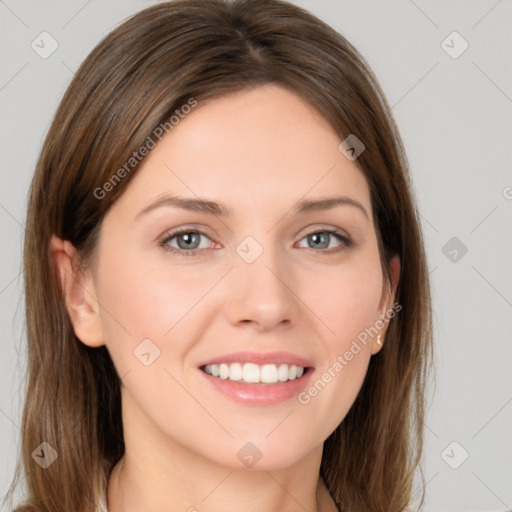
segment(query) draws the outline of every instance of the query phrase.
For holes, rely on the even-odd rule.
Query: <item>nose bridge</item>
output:
[[[231,277],[231,281],[229,296],[229,312],[231,321],[236,323],[252,321],[259,324],[265,328],[270,328],[284,321],[290,321],[293,313],[294,296],[291,290],[293,286],[293,274],[278,246],[269,234],[263,243],[250,236],[245,238],[236,248],[235,267]]]

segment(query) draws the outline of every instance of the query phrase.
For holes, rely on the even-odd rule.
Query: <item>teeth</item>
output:
[[[304,373],[304,367],[294,365],[282,364],[278,365],[272,364],[266,364],[261,366],[253,363],[246,363],[242,365],[241,363],[222,364],[217,364],[205,365],[204,370],[207,374],[226,380],[227,379],[234,381],[242,381],[248,383],[266,383],[270,384],[292,380],[302,377]]]
[[[226,364],[220,364],[219,367],[219,377],[222,379],[226,379],[229,377],[230,369],[229,371],[229,366]]]
[[[278,369],[278,377],[279,381],[284,381],[288,380],[289,373],[287,364],[281,364]]]
[[[274,383],[278,381],[278,370],[275,364],[267,364],[261,367],[260,376],[260,381],[264,383]]]
[[[256,383],[260,382],[260,369],[258,365],[251,363],[247,363],[243,365],[243,370],[242,381],[250,383]]]
[[[229,367],[229,376],[228,374],[229,379],[234,381],[238,381],[242,380],[243,376],[243,369],[241,364],[239,363],[232,363]]]

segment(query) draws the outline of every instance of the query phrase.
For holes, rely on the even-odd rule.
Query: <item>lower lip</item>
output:
[[[308,368],[302,377],[284,382],[278,382],[274,384],[256,383],[252,384],[239,381],[233,381],[212,376],[200,369],[198,370],[214,388],[230,398],[234,400],[245,404],[262,405],[271,405],[279,403],[289,399],[297,395],[307,386],[313,372],[313,368]]]

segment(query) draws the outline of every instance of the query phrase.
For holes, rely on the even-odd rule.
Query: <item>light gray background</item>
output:
[[[426,459],[427,511],[498,511],[512,509],[512,335],[511,222],[512,217],[511,132],[512,83],[511,0],[448,1],[420,0],[369,1],[297,0],[297,4],[305,7],[345,35],[365,56],[382,84],[400,128],[408,154],[423,223],[434,293],[437,382],[427,420]],[[155,2],[82,0],[62,1],[0,0],[1,59],[0,63],[1,153],[0,210],[1,244],[0,303],[1,314],[0,423],[0,495],[4,496],[12,477],[19,444],[21,405],[19,388],[25,361],[21,255],[27,191],[42,141],[58,103],[76,68],[98,41],[127,16]],[[44,30],[50,33],[60,46],[51,56],[43,60],[30,45]],[[440,43],[455,30],[469,43],[469,48],[455,60],[446,53]],[[466,255],[450,246],[442,250],[453,236],[468,248]],[[466,451],[470,456],[456,470],[449,466],[459,464]],[[455,52],[461,43],[447,40]]]

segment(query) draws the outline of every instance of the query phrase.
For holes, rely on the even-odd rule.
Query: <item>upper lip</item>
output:
[[[290,364],[306,368],[307,367],[313,367],[313,363],[309,360],[299,356],[283,351],[279,351],[277,352],[268,352],[264,353],[250,352],[239,352],[222,355],[201,362],[198,366],[201,367],[207,364],[211,365],[212,364],[231,363],[238,362],[242,364],[247,363],[252,363],[260,365],[271,364]]]

